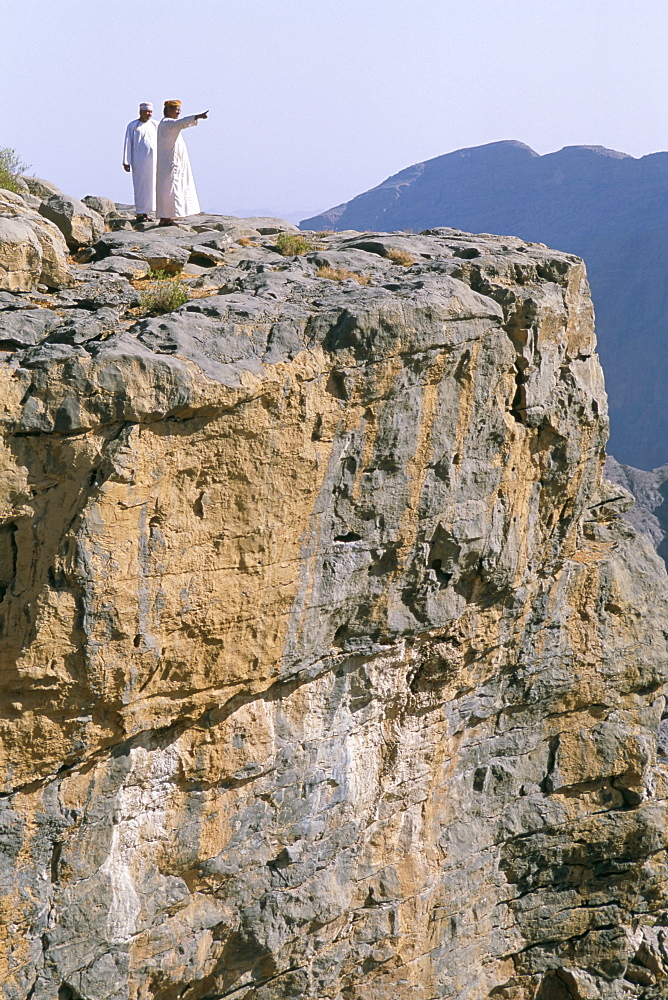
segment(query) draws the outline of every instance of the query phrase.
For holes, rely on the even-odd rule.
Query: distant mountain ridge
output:
[[[570,146],[542,156],[522,142],[511,140],[462,149],[408,167],[358,197],[299,223],[302,229],[417,230],[446,225],[466,231],[514,235],[582,256],[586,260],[596,310],[598,339],[610,402],[611,431],[610,450],[621,462],[648,469],[663,465],[668,458],[668,366],[665,353],[668,334],[668,151],[637,158],[598,146]]]

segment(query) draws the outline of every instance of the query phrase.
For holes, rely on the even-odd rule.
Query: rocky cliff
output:
[[[607,457],[604,472],[608,478],[630,492],[634,499],[634,504],[624,515],[626,520],[638,531],[648,536],[664,562],[668,559],[668,505],[665,500],[668,493],[668,464],[650,471],[642,470],[619,463],[611,456]]]
[[[585,258],[595,307],[600,353],[610,400],[610,450],[621,462],[647,470],[664,464],[668,458],[668,408],[666,401],[667,372],[665,359],[667,282],[661,262],[668,256],[668,152],[661,152],[637,158],[598,146],[573,146],[541,156],[521,142],[505,141],[459,150],[413,165],[342,205],[302,223],[308,229],[345,229],[422,230],[430,226],[454,226],[473,232],[509,233],[527,240],[538,241]]]
[[[624,998],[657,996],[668,967],[668,802],[662,731],[667,674],[665,569],[619,515],[630,500],[600,478],[608,423],[586,276],[581,260],[515,239],[476,238],[448,229],[417,237],[351,233],[324,238],[299,256],[282,256],[271,233],[227,244],[211,218],[176,231],[104,234],[61,291],[4,293],[2,297],[1,545],[2,795],[0,802],[0,979],[6,1000],[195,1000],[207,998],[367,1000]],[[131,283],[118,272],[155,253],[156,237],[191,254],[219,239],[217,264],[191,280],[191,300],[169,315],[137,319]]]

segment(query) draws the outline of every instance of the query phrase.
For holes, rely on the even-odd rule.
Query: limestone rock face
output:
[[[26,174],[23,178],[30,193],[41,201],[45,201],[53,195],[61,195],[63,192],[54,184],[50,181],[46,181],[41,177],[28,177]]]
[[[106,197],[100,196],[87,195],[82,200],[83,203],[103,217],[103,218],[112,213],[116,213],[116,206],[114,202]]]
[[[79,200],[61,193],[52,195],[40,204],[39,213],[58,227],[63,234],[69,248],[75,250],[82,246],[89,244],[101,236],[105,228],[104,219],[99,213]]]
[[[23,179],[30,193],[34,196],[38,197],[40,201],[47,200],[54,195],[62,195],[63,193],[56,185],[49,181],[44,179],[25,175]]]
[[[42,251],[33,229],[28,222],[19,218],[0,217],[0,289],[11,291],[25,291],[33,287],[39,279],[41,272]]]
[[[70,285],[71,280],[67,259],[67,244],[58,227],[38,213],[26,203],[25,199],[16,193],[0,189],[0,231],[4,233],[0,242],[0,288],[11,291],[30,291],[39,281],[53,290]]]
[[[668,505],[666,501],[668,474],[668,464],[650,471],[639,469],[617,462],[612,455],[606,458],[605,473],[610,480],[631,492],[636,504],[625,514],[626,518],[636,529],[649,537],[657,551],[665,561],[668,557]]]
[[[580,259],[518,241],[435,229],[430,235],[345,234],[326,238],[305,256],[282,258],[268,234],[254,247],[230,246],[190,301],[171,314],[137,321],[105,306],[92,313],[71,299],[71,329],[97,323],[79,338],[51,328],[1,355],[0,658],[3,700],[0,817],[0,981],[6,999],[163,1000],[210,998],[354,1000],[621,998],[657,996],[668,965],[668,808],[663,728],[668,660],[666,578],[660,559],[619,516],[628,502],[601,475],[608,421],[586,274]],[[86,281],[116,280],[88,267]]]

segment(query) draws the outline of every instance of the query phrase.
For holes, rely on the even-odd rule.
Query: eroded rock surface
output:
[[[311,253],[285,259],[268,233],[247,246],[209,245],[224,257],[192,284],[196,297],[169,315],[135,320],[118,275],[82,265],[74,295],[31,301],[52,316],[3,344],[0,558],[2,705],[0,972],[4,997],[160,1000],[209,998],[367,1000],[614,998],[656,996],[668,967],[666,928],[668,819],[663,729],[667,658],[665,569],[656,555],[620,516],[629,501],[601,477],[608,420],[585,271],[579,259],[515,240],[436,230],[424,236],[349,233],[321,238]],[[84,283],[107,282],[114,304]]]

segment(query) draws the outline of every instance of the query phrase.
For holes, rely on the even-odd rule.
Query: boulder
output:
[[[34,308],[30,309],[0,310],[0,345],[4,345],[4,349],[17,346],[34,346],[43,340],[54,329],[62,323],[61,317],[51,309]]]
[[[43,294],[35,290],[31,290],[28,292],[18,292],[0,291],[0,311],[37,308],[35,302],[41,302],[47,307],[53,300],[51,294]]]
[[[41,283],[52,289],[58,289],[66,287],[72,284],[72,278],[67,261],[68,253],[67,245],[61,232],[56,225],[44,217],[35,212],[31,212],[29,218],[42,250],[42,270],[40,276]]]
[[[39,210],[40,214],[56,224],[63,234],[69,248],[75,249],[95,241],[104,232],[105,226],[102,216],[77,199],[61,194],[54,194],[42,203]]]
[[[239,221],[244,222],[247,226],[256,230],[262,235],[274,235],[283,232],[292,232],[296,233],[300,232],[299,228],[295,225],[281,218],[275,217],[250,217]]]
[[[0,289],[11,291],[29,291],[40,281],[43,254],[40,242],[36,235],[34,228],[29,221],[18,217],[10,218],[3,215],[0,219]]]
[[[187,263],[183,268],[181,274],[190,278],[199,278],[210,270],[211,265],[207,266],[203,266],[192,263]]]
[[[56,225],[26,205],[25,200],[15,193],[2,189],[0,193],[0,213],[6,217],[16,218],[29,222],[42,249],[42,269],[38,280],[49,288],[55,289],[66,287],[72,283],[67,260],[67,245],[62,234]],[[28,194],[26,198],[33,198]]]
[[[0,207],[4,203],[8,203],[12,206],[23,209],[27,206],[22,195],[18,193],[5,188],[0,188]]]
[[[49,334],[48,344],[60,344],[74,346],[80,346],[92,340],[103,339],[119,328],[119,316],[116,310],[104,307],[92,313],[81,310],[73,310],[72,315],[68,317]]]
[[[35,196],[30,193],[21,194],[25,203],[29,208],[37,212],[41,203],[41,199]]]
[[[135,216],[128,213],[121,213],[114,211],[105,216],[105,222],[108,229],[112,231],[127,230],[132,230]]]
[[[120,276],[114,276],[92,273],[91,279],[69,290],[66,294],[67,300],[87,309],[96,310],[105,307],[115,307],[123,310],[140,304],[140,294],[126,279]]]
[[[23,176],[22,180],[24,181],[31,195],[35,196],[42,201],[49,199],[52,195],[62,195],[61,191],[56,185],[49,181],[35,177]]]
[[[233,216],[219,215],[201,213],[195,216],[188,217],[182,221],[196,231],[211,230],[225,231],[237,229],[251,230],[256,233],[264,235],[270,235],[282,232],[299,232],[298,227],[283,219],[276,217],[256,217],[242,218]]]
[[[88,207],[105,218],[109,213],[116,213],[117,210],[114,202],[107,198],[102,196],[87,195],[82,200]]]
[[[147,273],[149,269],[149,264],[143,260],[129,258],[115,255],[94,263],[90,265],[89,270],[98,273],[111,273],[120,275],[126,278],[133,278]]]
[[[16,192],[23,197],[30,194],[30,190],[23,177],[19,175],[13,175],[13,181],[15,188]]]
[[[189,263],[195,265],[202,267],[209,267],[224,261],[224,254],[218,250],[209,246],[196,244],[192,247],[190,252]]]
[[[237,242],[242,239],[249,240],[259,239],[261,234],[258,230],[257,230],[248,226],[239,225],[225,231],[226,235],[228,235],[233,242]]]
[[[153,270],[162,270],[171,274],[179,272],[190,257],[190,247],[179,245],[167,229],[159,230],[154,226],[149,232],[126,231],[107,233],[95,243],[96,256],[98,260],[111,256],[120,256],[127,259],[145,260]],[[179,238],[182,234],[180,230],[174,230]]]

